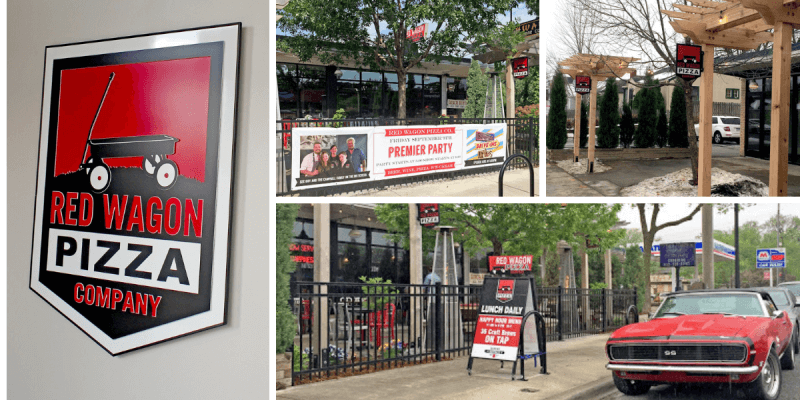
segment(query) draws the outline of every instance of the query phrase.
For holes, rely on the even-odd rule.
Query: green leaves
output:
[[[615,78],[607,78],[605,88],[599,106],[598,115],[597,144],[599,148],[615,148],[619,145],[620,129],[620,116],[618,106],[619,96]],[[593,120],[588,123],[594,123]]]
[[[546,138],[547,149],[563,149],[567,141],[566,122],[567,118],[566,113],[567,98],[564,78],[561,73],[556,73],[553,82],[551,89],[550,110],[548,116]]]

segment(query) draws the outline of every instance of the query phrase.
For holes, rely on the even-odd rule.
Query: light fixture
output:
[[[349,260],[347,256],[345,256],[343,260],[344,263],[349,263]]]
[[[719,24],[723,24],[725,21],[725,17],[724,19],[723,13],[724,12],[720,11],[719,18]]]
[[[753,79],[748,87],[751,91],[754,91],[758,89],[759,87],[758,83],[754,80]]]
[[[431,78],[430,77],[428,74],[425,74],[423,78],[424,81],[426,82],[430,81]]]
[[[342,77],[343,73],[338,67],[337,68],[334,72],[334,74],[337,78],[338,79]]]

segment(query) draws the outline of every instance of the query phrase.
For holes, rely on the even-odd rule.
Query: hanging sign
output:
[[[678,43],[676,53],[676,75],[686,80],[693,80],[700,77],[703,70],[702,66],[703,58],[702,46],[679,44]]]
[[[576,93],[587,94],[591,92],[591,76],[576,76],[575,81],[575,89]]]
[[[518,352],[522,319],[526,312],[534,311],[534,288],[531,284],[531,280],[526,278],[507,278],[485,277],[483,285],[478,313],[478,320],[470,357],[510,361],[516,360]]]
[[[434,226],[439,223],[439,203],[435,204],[418,204],[418,217],[420,224],[429,228]]]
[[[31,289],[113,355],[224,324],[226,305],[238,62],[241,23],[221,26],[76,44],[46,47],[46,52],[30,284]]]
[[[786,268],[786,253],[785,248],[773,248],[769,249],[757,249],[757,268]]]
[[[521,256],[489,256],[489,270],[492,272],[499,271],[503,273],[508,272],[515,274],[521,274],[525,272],[530,272],[532,269],[533,259],[533,255],[525,255]]]
[[[528,76],[528,57],[522,57],[520,58],[516,58],[511,60],[512,64],[512,73],[513,77],[518,79],[523,78]]]

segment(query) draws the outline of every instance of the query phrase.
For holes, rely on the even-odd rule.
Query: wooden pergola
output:
[[[589,120],[588,151],[588,163],[587,168],[589,173],[593,173],[593,169],[595,158],[595,133],[597,85],[598,79],[619,78],[629,73],[632,79],[636,73],[635,69],[629,67],[629,63],[640,60],[638,58],[585,54],[576,54],[559,63],[560,72],[570,76],[574,79],[578,76],[590,76],[591,82]],[[574,143],[574,162],[579,162],[580,133],[581,94],[576,92],[575,118],[573,139]]]
[[[673,6],[680,11],[660,10],[672,19],[671,24],[677,32],[689,37],[694,43],[702,46],[704,54],[703,63],[703,75],[700,83],[698,196],[711,196],[711,124],[713,97],[714,48],[719,47],[748,50],[754,49],[761,44],[773,41],[772,89],[769,192],[769,196],[786,196],[788,188],[788,163],[790,107],[791,41],[794,27],[800,27],[800,0],[728,0],[724,1],[690,0],[692,6],[677,3]]]

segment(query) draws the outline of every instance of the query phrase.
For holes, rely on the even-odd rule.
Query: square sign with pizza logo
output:
[[[239,47],[241,23],[212,27],[49,47],[46,51],[30,283],[30,288],[109,352],[112,356],[225,323]]]
[[[703,59],[702,46],[678,44],[676,52],[676,75],[686,80],[693,80],[701,76]]]
[[[575,81],[575,89],[576,93],[583,94],[587,94],[591,92],[591,76],[576,76]]]
[[[528,57],[524,57],[511,60],[512,64],[512,73],[514,78],[520,79],[528,76]]]

